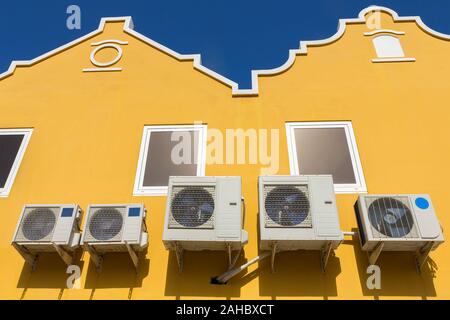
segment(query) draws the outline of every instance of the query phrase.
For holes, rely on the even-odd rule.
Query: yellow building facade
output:
[[[235,83],[204,67],[198,55],[181,55],[135,32],[130,18],[103,18],[98,30],[76,41],[29,62],[15,62],[7,72],[0,76],[0,132],[26,131],[27,145],[22,144],[22,157],[0,194],[0,259],[0,299],[353,299],[450,299],[450,250],[446,242],[432,253],[421,273],[417,273],[411,253],[382,253],[379,260],[381,271],[381,289],[369,290],[366,286],[368,262],[357,237],[347,237],[330,258],[326,273],[321,273],[318,253],[281,252],[277,257],[275,274],[270,272],[270,261],[263,261],[251,266],[224,286],[210,285],[210,278],[226,270],[227,259],[223,252],[186,252],[183,272],[179,273],[175,254],[165,250],[162,240],[166,202],[165,194],[140,192],[137,177],[144,128],[151,126],[204,125],[225,135],[227,129],[256,129],[279,130],[279,162],[276,175],[296,174],[286,130],[289,123],[350,123],[359,174],[356,188],[337,190],[337,204],[342,231],[355,231],[357,227],[354,205],[360,193],[379,194],[429,194],[444,232],[450,225],[450,201],[446,185],[450,178],[450,128],[449,37],[429,29],[416,17],[401,17],[387,8],[371,7],[362,11],[357,19],[340,20],[338,32],[328,40],[301,43],[300,48],[292,51],[286,64],[274,70],[253,71],[253,89],[240,90]],[[87,252],[82,253],[76,263],[81,267],[80,288],[66,289],[66,267],[56,254],[42,255],[34,272],[10,244],[23,207],[27,204],[60,204],[75,203],[85,210],[91,204],[114,203],[143,203],[148,210],[146,220],[150,243],[144,254],[137,275],[127,254],[106,255],[102,273],[97,273]],[[238,265],[258,255],[258,176],[266,165],[259,163],[207,163],[197,174],[209,176],[242,176],[242,194],[246,201],[245,229],[250,236]]]

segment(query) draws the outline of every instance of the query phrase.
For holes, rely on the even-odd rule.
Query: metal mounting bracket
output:
[[[99,254],[94,248],[88,245],[85,247],[88,252],[89,252],[91,260],[93,261],[96,266],[96,269],[98,273],[100,273],[102,269],[103,263],[103,255]]]
[[[126,241],[125,245],[126,243],[127,250],[129,254],[135,268],[136,274],[138,271],[139,263],[139,259],[138,255],[132,247]]]
[[[373,251],[368,253],[369,255],[369,264],[371,265],[375,265],[384,247],[384,242],[379,242]]]
[[[278,242],[274,242],[273,244],[272,242],[271,255],[271,272],[274,273],[275,271],[275,265],[274,267],[276,253],[277,253]]]
[[[27,249],[21,246],[16,243],[12,243],[13,246],[30,266],[31,266],[31,272],[35,271],[38,259],[38,255],[30,253]]]
[[[418,273],[421,273],[422,268],[424,265],[433,247],[434,243],[435,242],[430,242],[426,244],[416,252],[415,257],[416,269]]]
[[[183,270],[184,263],[183,259],[184,255],[184,251],[181,245],[177,241],[175,244],[175,251],[178,264],[179,272],[181,273]]]
[[[230,264],[229,265],[228,270],[230,270],[235,266],[240,255],[242,251],[242,246],[235,254],[235,255],[232,259]]]
[[[69,266],[73,264],[74,258],[73,254],[70,254],[59,245],[53,243],[53,246],[56,251],[61,258],[67,266]]]
[[[328,264],[329,257],[331,253],[332,249],[332,242],[330,241],[328,241],[321,250],[320,252],[321,264],[321,270],[324,274],[325,273],[327,264]]]

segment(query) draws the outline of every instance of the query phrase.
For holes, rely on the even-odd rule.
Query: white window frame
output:
[[[207,125],[159,125],[157,126],[145,126],[143,132],[137,169],[133,194],[135,196],[165,196],[168,192],[168,186],[158,186],[146,187],[143,185],[149,148],[150,137],[152,132],[183,131],[198,131],[198,147],[197,170],[197,176],[205,176],[206,158],[207,128]]]
[[[353,129],[351,121],[340,121],[338,122],[292,122],[286,123],[286,129],[288,149],[290,168],[291,175],[299,175],[300,173],[298,162],[298,158],[295,137],[295,129],[316,128],[344,128],[347,140],[356,182],[355,184],[334,184],[335,192],[340,194],[355,193],[367,193],[367,189],[359,154]]]
[[[0,135],[24,135],[22,142],[18,151],[15,159],[5,183],[4,187],[0,187],[0,197],[8,197],[20,166],[26,150],[33,131],[33,129],[0,129]]]

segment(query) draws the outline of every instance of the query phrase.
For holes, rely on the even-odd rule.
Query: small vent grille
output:
[[[127,213],[127,207],[95,207],[90,209],[88,226],[86,231],[85,241],[90,242],[114,242],[121,241],[124,221]]]
[[[371,225],[373,236],[376,238],[417,238],[418,234],[408,197],[366,197],[365,200],[368,213],[368,217]]]
[[[19,229],[18,233],[15,240],[18,241],[46,242],[51,241],[55,227],[60,208],[56,207],[52,208],[48,207],[36,208],[29,207],[31,208],[26,208]]]
[[[307,185],[265,185],[264,188],[265,222],[266,227],[283,227],[312,228],[312,219],[311,215],[308,189]]]
[[[215,191],[215,186],[174,186],[172,189],[169,228],[185,228],[206,229],[210,229],[214,228]]]

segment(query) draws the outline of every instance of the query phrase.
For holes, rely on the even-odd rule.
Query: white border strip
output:
[[[198,144],[197,149],[198,153],[197,164],[197,176],[204,176],[206,168],[206,156],[207,134],[207,125],[165,125],[153,126],[149,125],[144,127],[140,150],[138,164],[137,168],[133,193],[133,196],[165,196],[168,192],[168,186],[159,186],[147,187],[143,186],[143,181],[145,173],[147,159],[148,157],[150,137],[152,132],[177,131],[197,131],[199,135],[198,138]]]
[[[3,188],[0,188],[0,197],[8,197],[17,174],[21,163],[30,140],[33,130],[34,129],[0,129],[0,135],[24,135],[22,142],[15,159],[8,177],[5,184]]]
[[[349,193],[367,193],[367,189],[356,141],[351,121],[338,121],[336,122],[287,122],[285,126],[286,130],[290,171],[291,175],[301,175],[298,163],[298,158],[295,137],[295,129],[302,128],[344,128],[346,136],[356,182],[355,184],[334,184],[336,193],[344,194]]]
[[[0,80],[13,74],[17,67],[24,67],[33,65],[45,59],[80,43],[101,33],[104,29],[106,22],[113,22],[124,21],[124,31],[129,34],[143,41],[161,51],[181,61],[188,61],[192,60],[194,68],[204,73],[230,87],[234,96],[254,96],[259,94],[258,79],[259,76],[266,76],[279,74],[289,69],[293,64],[297,55],[306,55],[308,50],[308,46],[321,46],[330,44],[341,38],[345,31],[347,24],[356,24],[365,23],[365,14],[375,11],[381,11],[391,15],[394,21],[404,21],[415,22],[422,30],[431,35],[443,40],[450,40],[450,35],[444,34],[433,30],[424,23],[419,16],[415,16],[399,17],[397,13],[391,9],[379,6],[369,6],[361,11],[358,18],[350,19],[340,19],[337,33],[331,37],[326,39],[314,41],[301,41],[298,49],[289,50],[289,58],[284,64],[277,68],[264,70],[252,70],[251,74],[252,80],[252,84],[251,89],[239,89],[239,84],[202,65],[200,54],[181,54],[133,30],[134,28],[133,22],[131,17],[114,17],[102,18],[98,29],[82,37],[31,60],[25,61],[13,61],[8,70],[0,75]]]

